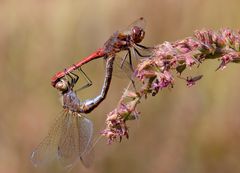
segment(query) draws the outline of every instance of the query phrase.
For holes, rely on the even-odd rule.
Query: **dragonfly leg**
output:
[[[121,70],[123,67],[123,65],[126,60],[127,57],[129,57],[129,65],[132,71],[134,71],[132,62],[132,58],[130,49],[127,49],[127,53],[125,55],[122,59],[120,66]]]
[[[150,49],[154,49],[154,47],[149,47],[141,45],[142,44],[135,43],[135,45],[139,47],[141,49],[145,49],[149,50]]]
[[[78,69],[86,81],[87,83],[82,86],[76,90],[76,92],[89,87],[92,85],[92,81],[90,79],[86,74],[81,68],[78,68]]]
[[[65,72],[65,76],[70,78],[70,83],[68,79],[67,78],[68,82],[68,85],[72,87],[76,84],[79,78],[79,76],[72,72],[67,72],[66,68],[64,71]]]
[[[128,49],[129,59],[129,64],[132,71],[134,71],[132,62],[132,58],[130,49]]]
[[[129,57],[129,65],[131,69],[131,71],[134,71],[132,62],[132,58],[130,49],[127,49],[127,53],[125,55],[122,59],[120,66],[121,70],[123,67],[123,65],[126,60],[127,57]]]
[[[130,49],[126,50],[128,51],[122,60],[122,61],[120,65],[121,69],[122,68],[125,61],[128,55],[129,57],[129,64],[132,71],[134,71],[132,62],[132,58]],[[135,90],[136,90],[136,88],[134,80],[133,81],[132,77],[130,77],[131,82]]]
[[[149,55],[143,55],[138,51],[141,50],[149,50],[150,51],[154,49],[153,47],[147,47],[136,43],[136,44],[133,45],[134,53],[138,53],[136,54],[140,57],[147,58],[151,56],[151,54]]]
[[[72,86],[73,83],[73,79],[71,75],[69,75],[69,72],[68,74],[67,69],[64,69],[65,76],[67,79],[68,86]],[[71,81],[71,82],[68,81],[72,80]],[[69,78],[70,78],[70,79],[69,80]]]
[[[122,59],[120,66],[121,70],[123,67],[123,65],[126,59],[129,54],[129,50]]]
[[[149,55],[142,55],[134,46],[134,50],[138,55],[139,56],[144,58],[149,57],[151,56]]]
[[[69,72],[69,76],[71,74],[73,79],[72,82],[74,86],[77,82],[79,78],[79,76],[72,72]],[[74,76],[74,77],[73,78],[73,76]]]

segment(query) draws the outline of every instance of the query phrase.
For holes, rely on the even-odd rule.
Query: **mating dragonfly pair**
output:
[[[81,114],[83,113],[88,114],[101,103],[105,99],[111,82],[114,60],[118,52],[127,51],[126,55],[122,57],[120,66],[122,69],[124,62],[128,59],[130,68],[133,69],[132,62],[132,56],[147,57],[141,54],[139,50],[149,50],[149,48],[139,44],[143,39],[145,35],[144,26],[145,28],[145,22],[143,18],[140,18],[124,30],[115,32],[105,43],[103,47],[94,52],[94,53],[73,65],[63,71],[57,73],[51,78],[51,85],[61,92],[63,107],[64,109],[61,116],[59,117],[47,136],[33,152],[31,156],[31,159],[34,165],[38,166],[47,164],[54,160],[58,160],[66,167],[71,167],[79,158],[87,168],[92,162],[92,157],[93,142],[92,138],[93,134],[93,125],[91,121]],[[104,58],[106,61],[106,71],[104,83],[100,95],[92,99],[80,101],[76,93],[73,89],[79,78],[80,77],[72,72],[79,69],[88,83],[80,88],[81,89],[91,86],[92,82],[81,69],[81,66],[89,62],[99,58]]]

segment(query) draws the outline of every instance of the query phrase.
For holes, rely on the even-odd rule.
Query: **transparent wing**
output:
[[[137,26],[143,29],[145,29],[146,25],[146,22],[144,18],[142,17],[139,18],[135,21],[125,28],[122,29],[118,32],[122,32],[127,34],[130,33],[131,33],[132,28],[135,26]]]
[[[61,137],[59,141],[58,149],[58,153],[59,159],[64,167],[71,167],[77,160],[81,159],[81,155],[86,151],[89,146],[90,148],[93,131],[93,126],[92,122],[84,117],[77,113],[73,113],[69,112],[69,115],[64,124]]]
[[[92,122],[88,119],[84,117],[80,117],[82,118],[78,121],[79,123],[79,139],[84,139],[79,141],[81,148],[79,155],[82,162],[85,167],[90,167],[93,161],[94,156],[93,143],[93,126]]]
[[[131,79],[132,77],[133,72],[135,67],[134,67],[136,62],[135,58],[132,57],[132,65],[130,64],[129,59],[129,55],[127,51],[123,51],[121,52],[120,52],[115,55],[115,59],[113,69],[113,75],[119,78],[126,78]]]
[[[134,68],[136,61],[135,59],[131,68],[131,66],[129,62],[129,55],[127,55],[127,51],[123,51],[116,54],[115,55],[115,59],[114,59],[112,75],[118,78],[123,79],[123,78],[130,79],[132,78],[133,73],[135,66]],[[106,69],[106,61],[107,60],[103,59],[103,64],[105,71]],[[123,60],[125,57],[126,55],[126,58],[123,62]]]
[[[40,143],[32,153],[31,156],[31,160],[35,167],[36,166],[45,166],[49,164],[53,161],[57,159],[57,148],[59,141],[61,133],[61,130],[63,125],[66,120],[67,116],[66,117],[66,112],[62,111],[60,116],[57,119],[54,124],[51,128],[49,132],[47,137]]]
[[[90,154],[90,148],[92,149],[93,126],[92,122],[84,117],[77,113],[73,113],[70,111],[63,111],[61,115],[55,122],[55,123],[50,130],[48,135],[38,146],[32,153],[31,160],[35,166],[48,166],[54,161],[59,160],[64,168],[71,168],[76,161],[80,159],[82,160],[84,165],[86,166],[90,165],[91,160],[92,156]]]
[[[78,158],[79,146],[78,141],[79,139],[78,138],[77,119],[77,114],[75,114],[69,111],[63,123],[61,135],[59,141],[59,145],[58,143],[57,150],[58,158],[63,166],[65,167],[69,167],[73,165],[73,164]]]
[[[86,147],[86,151],[82,153],[81,157],[80,158],[83,165],[87,168],[91,167],[92,164],[94,160],[94,148],[92,140],[91,140],[87,148]]]

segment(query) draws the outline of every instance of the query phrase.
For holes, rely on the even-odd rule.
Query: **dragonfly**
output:
[[[73,89],[79,78],[79,76],[71,72],[67,73],[65,77],[60,80],[56,83],[56,87],[59,91],[62,99],[62,104],[63,110],[51,129],[50,130],[47,137],[40,143],[32,153],[31,158],[32,163],[36,166],[44,166],[48,165],[54,161],[59,161],[61,165],[65,168],[71,168],[80,159],[85,167],[89,167],[91,165],[93,158],[92,150],[94,146],[92,138],[93,136],[93,123],[85,116],[81,113],[88,113],[92,111],[97,105],[101,103],[103,97],[105,98],[110,84],[109,80],[111,80],[112,74],[112,68],[114,57],[112,57],[106,60],[106,70],[105,79],[101,93],[97,97],[83,101],[79,100],[77,93]],[[87,82],[88,83],[79,88],[82,89],[89,85],[90,80],[84,72],[80,69],[83,75]]]
[[[149,55],[142,55],[139,50],[148,50],[152,48],[148,47],[147,47],[140,44],[140,42],[144,39],[145,33],[144,26],[145,28],[145,21],[143,17],[141,17],[130,25],[125,29],[118,31],[117,31],[104,43],[103,47],[98,49],[87,57],[84,58],[80,61],[74,64],[63,71],[57,72],[51,79],[51,83],[53,87],[55,87],[57,82],[63,77],[65,76],[65,74],[73,71],[79,68],[83,65],[93,60],[100,58],[108,59],[110,57],[115,57],[118,52],[124,51],[128,52],[122,58],[120,65],[121,69],[128,56],[129,61],[129,65],[132,70],[133,70],[132,63],[132,51],[134,54],[134,56],[147,57],[149,57]]]

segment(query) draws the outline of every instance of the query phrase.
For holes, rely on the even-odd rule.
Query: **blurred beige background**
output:
[[[126,0],[117,1],[113,0],[21,0],[0,0],[0,74],[1,78],[0,93],[1,97],[0,110],[0,172],[13,173],[43,172],[31,165],[29,157],[33,149],[46,135],[53,121],[61,109],[58,93],[50,86],[50,79],[54,73],[70,65],[89,54],[101,46],[114,31],[128,25],[142,15],[147,21],[146,34],[144,45],[152,45],[159,44],[165,41],[172,41],[192,35],[194,30],[204,28],[218,29],[224,27],[239,29],[240,20],[239,0],[225,0],[144,0],[140,1]],[[150,97],[139,105],[141,116],[139,121],[130,122],[130,139],[111,145],[106,145],[106,139],[101,140],[95,147],[96,156],[94,166],[88,170],[83,167],[80,162],[71,172],[76,172],[123,173],[121,172],[143,173],[147,172],[152,173],[160,172],[165,173],[220,173],[227,172],[236,173],[240,172],[240,109],[239,105],[240,95],[238,90],[240,86],[238,79],[240,65],[230,64],[225,71],[214,72],[219,62],[209,61],[196,70],[192,70],[191,74],[203,74],[204,78],[195,86],[188,89],[182,81],[177,80],[173,90],[164,90],[154,97]],[[105,115],[114,108],[129,80],[125,79],[114,78],[107,99],[95,110],[89,116],[94,122],[96,136],[104,127]],[[84,99],[94,97],[99,93],[103,80],[104,69],[101,60],[86,65],[84,69],[94,83],[92,88],[79,92],[79,97]],[[54,172],[58,171],[54,168],[45,172]]]

